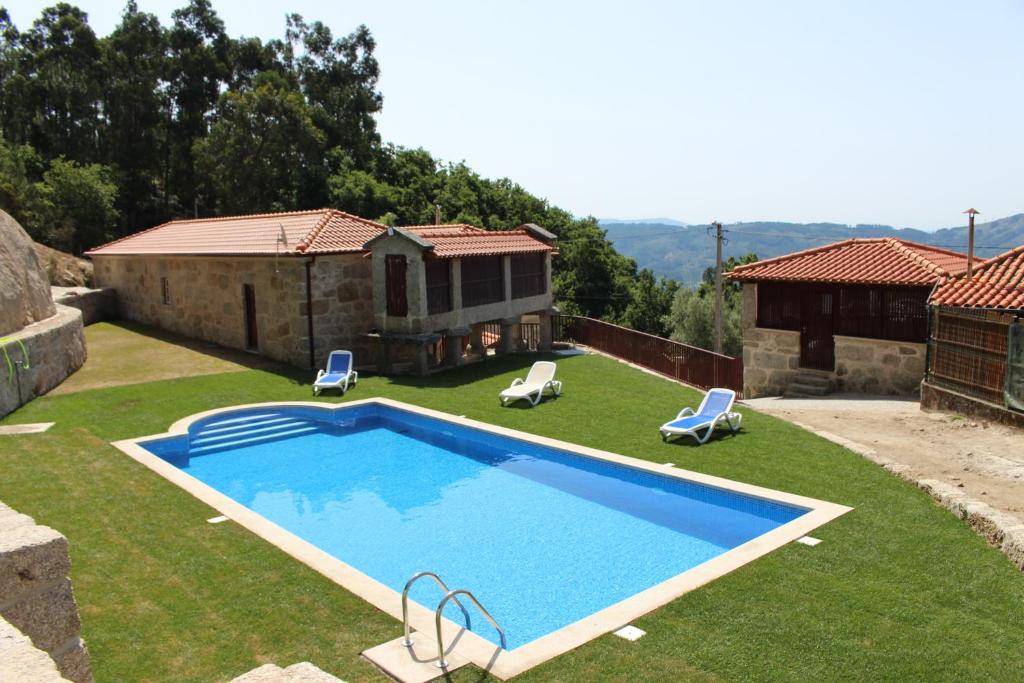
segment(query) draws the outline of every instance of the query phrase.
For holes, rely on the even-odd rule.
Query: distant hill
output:
[[[629,219],[623,219],[603,218],[598,221],[603,226],[625,224],[654,224],[674,226],[689,226],[690,224],[670,218]]]
[[[967,253],[967,227],[963,226],[928,232],[911,228],[901,229],[885,225],[848,225],[829,223],[746,222],[725,225],[728,240],[723,249],[724,257],[734,256],[739,257],[752,252],[763,259],[851,238],[892,236],[920,243],[943,247]],[[688,225],[676,223],[644,222],[623,223],[602,221],[601,225],[619,252],[635,259],[640,267],[649,268],[658,276],[670,277],[686,284],[695,284],[705,269],[714,263],[715,247],[713,238],[707,235],[707,225]],[[990,257],[1024,243],[1024,213],[976,225],[975,252],[979,258]]]

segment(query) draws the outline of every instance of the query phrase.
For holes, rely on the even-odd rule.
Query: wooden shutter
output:
[[[408,312],[406,281],[407,262],[405,255],[385,255],[386,296],[387,316],[405,317]]]

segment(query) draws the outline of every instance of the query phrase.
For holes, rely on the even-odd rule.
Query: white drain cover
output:
[[[646,632],[632,625],[627,625],[613,632],[615,635],[630,641],[635,641],[647,634]]]
[[[814,538],[809,536],[804,536],[796,540],[797,542],[808,546],[815,546],[821,543],[821,539]]]

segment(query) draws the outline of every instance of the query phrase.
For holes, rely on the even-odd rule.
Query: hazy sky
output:
[[[384,107],[378,126],[385,141],[423,147],[445,160],[463,160],[487,177],[506,176],[574,213],[623,218],[666,216],[690,222],[753,220],[831,221],[931,228],[961,224],[961,210],[976,205],[986,220],[1024,211],[1024,6],[1020,0],[952,2],[867,1],[677,2],[367,2],[294,0],[284,3],[213,0],[231,36],[282,37],[286,11],[324,21],[339,35],[364,22],[377,39]],[[106,35],[119,20],[120,2],[80,0],[98,34]],[[5,3],[19,28],[26,29],[48,3],[17,0]],[[180,1],[138,0],[139,6],[166,21]]]

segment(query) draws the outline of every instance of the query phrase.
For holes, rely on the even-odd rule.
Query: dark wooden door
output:
[[[813,288],[806,292],[802,314],[800,366],[804,368],[833,371],[835,367],[834,348],[834,322],[836,299],[835,292],[828,288]]]
[[[256,315],[256,308],[254,287],[250,284],[244,284],[243,289],[244,312],[245,318],[245,349],[254,351],[258,349],[258,333]]]

